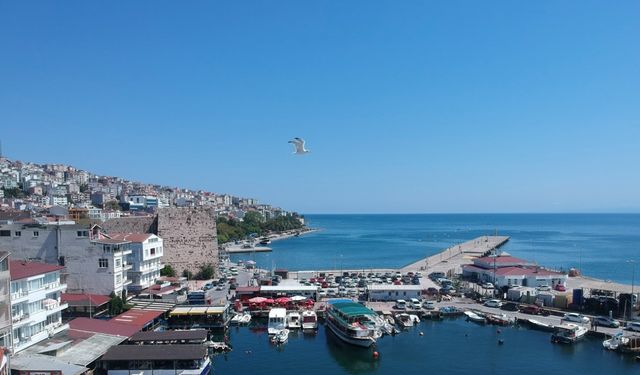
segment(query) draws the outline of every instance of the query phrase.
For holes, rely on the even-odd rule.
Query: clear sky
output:
[[[143,181],[251,197],[305,213],[383,212],[640,212],[640,1],[614,1],[179,1],[92,2],[86,1],[4,1],[0,1],[0,137],[6,157],[28,161],[66,163],[98,173]],[[311,154],[295,157],[287,141],[296,136],[305,138]]]

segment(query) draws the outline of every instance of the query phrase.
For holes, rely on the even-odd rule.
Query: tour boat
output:
[[[302,326],[300,313],[296,311],[294,311],[287,314],[287,324],[288,328],[293,329],[300,329]]]
[[[567,324],[562,324],[555,327],[555,331],[550,340],[555,343],[562,343],[571,344],[583,338],[588,331],[588,329],[584,327],[577,324],[569,323],[565,323]]]
[[[286,309],[284,308],[274,308],[269,311],[268,324],[268,335],[274,335],[283,329],[287,328]]]
[[[284,344],[288,339],[288,335],[289,337],[290,330],[285,328],[279,331],[274,335],[271,338],[271,342],[275,343],[276,344]]]
[[[377,316],[375,312],[361,304],[353,302],[340,301],[329,302],[327,310],[327,325],[332,332],[340,339],[350,344],[363,347],[371,347],[382,334],[375,321]]]
[[[304,310],[302,313],[302,326],[303,330],[316,330],[318,326],[318,322],[316,313],[312,310]]]
[[[466,318],[470,321],[477,323],[485,323],[486,321],[484,316],[479,315],[479,314],[472,311],[464,311],[464,315],[468,317]]]

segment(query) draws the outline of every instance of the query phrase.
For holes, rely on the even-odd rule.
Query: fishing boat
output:
[[[271,241],[268,237],[264,237],[260,239],[259,244],[262,245],[267,245],[271,243]]]
[[[327,325],[332,332],[340,339],[350,344],[363,347],[371,347],[382,334],[375,321],[377,316],[375,312],[359,303],[343,301],[337,301],[335,302],[329,302],[327,310]]]
[[[535,319],[523,319],[524,322],[528,323],[528,324],[531,328],[543,331],[552,332],[556,329],[555,328],[554,326],[550,324],[544,323]]]
[[[301,316],[299,312],[295,311],[294,311],[287,314],[287,325],[289,329],[299,329],[302,327]]]
[[[397,324],[405,328],[411,327],[414,325],[414,321],[409,314],[405,313],[400,313],[395,316]]]
[[[487,322],[491,324],[505,326],[509,325],[513,323],[513,320],[509,318],[506,314],[487,314],[485,317]]]
[[[302,326],[303,330],[316,330],[318,327],[318,323],[317,314],[312,310],[304,310],[301,315],[302,315]]]
[[[560,343],[571,344],[583,338],[588,331],[588,329],[580,325],[571,323],[565,323],[555,327],[555,331],[550,339],[554,343]]]
[[[472,321],[472,322],[484,324],[486,321],[485,317],[478,314],[478,313],[471,311],[464,311],[464,315],[466,316],[468,321]]]
[[[279,331],[274,335],[270,339],[272,343],[279,344],[283,344],[287,342],[289,336],[290,330],[285,328]]]
[[[628,344],[629,340],[629,338],[624,336],[623,332],[620,332],[606,340],[604,340],[602,344],[605,349],[610,350],[616,350],[621,346]]]
[[[273,308],[269,311],[268,324],[268,333],[271,337],[271,335],[276,335],[280,331],[287,328],[286,309],[284,308]]]

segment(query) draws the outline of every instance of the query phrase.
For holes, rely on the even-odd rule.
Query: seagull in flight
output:
[[[292,154],[299,155],[303,155],[310,152],[309,150],[305,149],[305,142],[302,138],[295,137],[294,139],[287,142],[293,144],[295,148],[295,152]]]

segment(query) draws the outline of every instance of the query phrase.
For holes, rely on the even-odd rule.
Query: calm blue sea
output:
[[[492,234],[508,235],[512,239],[501,249],[513,255],[533,260],[542,265],[558,268],[580,267],[585,275],[627,283],[631,283],[632,269],[629,259],[640,261],[640,214],[426,214],[422,215],[306,215],[307,224],[322,231],[290,239],[272,242],[273,253],[235,255],[232,259],[254,259],[261,268],[284,268],[292,270],[380,268],[401,267],[449,246],[483,235]]]
[[[344,343],[321,325],[317,335],[306,335],[294,331],[285,345],[277,347],[269,343],[264,325],[252,328],[240,327],[230,329],[230,341],[234,349],[228,354],[214,357],[213,374],[303,374],[307,375],[348,374],[431,374],[454,375],[481,374],[493,375],[544,374],[580,375],[591,374],[637,374],[640,365],[630,356],[625,356],[602,349],[601,340],[587,339],[571,346],[551,344],[550,334],[516,327],[502,328],[500,334],[494,326],[480,326],[460,319],[438,322],[426,321],[415,327],[395,336],[385,336],[378,341],[376,350],[381,354],[378,360],[372,358],[373,349],[358,348]],[[503,345],[498,345],[499,338],[505,341]]]

